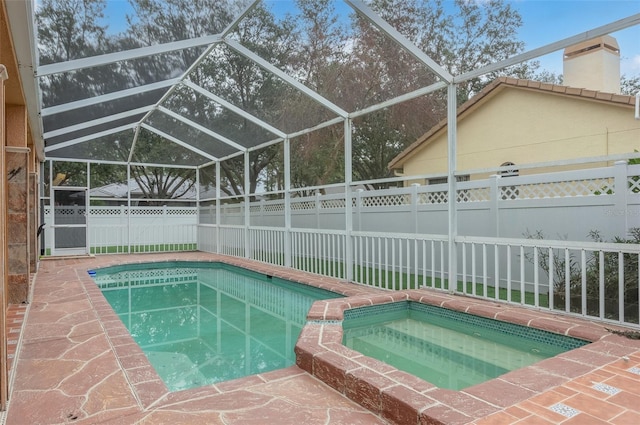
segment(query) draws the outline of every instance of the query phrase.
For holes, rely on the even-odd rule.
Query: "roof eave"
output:
[[[36,44],[34,36],[35,32],[33,4],[31,0],[24,1],[9,1],[5,3],[6,7],[8,22],[18,64],[21,83],[25,100],[30,128],[37,157],[41,160],[45,159],[44,148],[43,127],[40,112],[40,90],[37,84],[34,71],[37,63],[37,53],[35,49]]]

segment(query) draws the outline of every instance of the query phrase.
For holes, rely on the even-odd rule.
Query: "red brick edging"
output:
[[[373,412],[397,424],[436,424],[469,423],[502,410],[592,371],[596,367],[600,367],[620,359],[620,352],[634,353],[636,349],[624,345],[628,340],[609,333],[602,325],[579,319],[514,306],[441,293],[431,290],[413,290],[373,295],[363,295],[314,303],[307,317],[308,321],[301,334],[295,348],[297,366],[321,380],[347,397]],[[480,316],[519,324],[587,340],[592,343],[524,368],[510,372],[492,380],[458,391],[443,389],[380,361],[363,355],[342,345],[342,319],[345,310],[363,306],[397,302],[406,300],[434,305]]]

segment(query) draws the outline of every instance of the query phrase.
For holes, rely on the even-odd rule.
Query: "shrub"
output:
[[[602,257],[599,250],[587,253],[584,272],[585,280],[586,306],[586,314],[599,317],[601,305],[601,280],[604,298],[602,303],[604,307],[602,314],[604,318],[616,320],[620,319],[619,309],[620,279],[622,277],[622,289],[624,300],[624,318],[626,322],[638,323],[638,254],[603,252]],[[554,308],[564,310],[566,303],[566,284],[569,283],[569,310],[573,312],[582,313],[583,273],[581,258],[577,258],[575,252],[570,252],[568,257],[563,251],[554,249],[552,262],[553,266],[553,276]],[[620,244],[640,244],[640,228],[631,228],[628,238],[616,237],[612,242]],[[548,251],[542,250],[538,253],[539,267],[549,276],[551,269]],[[541,230],[531,234],[527,231],[524,236],[530,239],[545,239]],[[599,231],[591,231],[588,236],[595,242],[604,242]],[[533,264],[533,256],[527,253],[526,259]],[[619,269],[620,256],[623,260],[623,269]],[[567,265],[570,273],[567,280]]]

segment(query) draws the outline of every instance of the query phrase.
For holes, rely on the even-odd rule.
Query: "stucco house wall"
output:
[[[509,161],[517,165],[633,152],[640,149],[640,121],[634,119],[634,97],[618,95],[518,79],[500,78],[459,108],[457,136],[458,170],[467,170],[499,167]],[[447,173],[447,127],[445,121],[427,133],[403,152],[390,163],[390,169],[401,170],[404,176]],[[544,172],[545,168],[532,171],[521,170],[520,174]],[[487,177],[478,175],[471,178],[482,178]]]

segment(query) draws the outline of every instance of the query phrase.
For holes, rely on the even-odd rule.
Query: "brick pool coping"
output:
[[[297,365],[352,400],[393,423],[430,424],[469,423],[513,406],[538,394],[559,386],[598,368],[617,361],[635,352],[638,347],[630,347],[628,339],[610,333],[607,329],[616,326],[600,324],[574,317],[484,300],[449,294],[429,289],[422,289],[354,296],[340,299],[315,302],[309,312],[306,323],[295,347]],[[492,380],[457,391],[440,388],[415,376],[353,350],[342,344],[342,323],[344,310],[401,301],[412,301],[526,326],[590,341],[587,345],[508,373]]]

